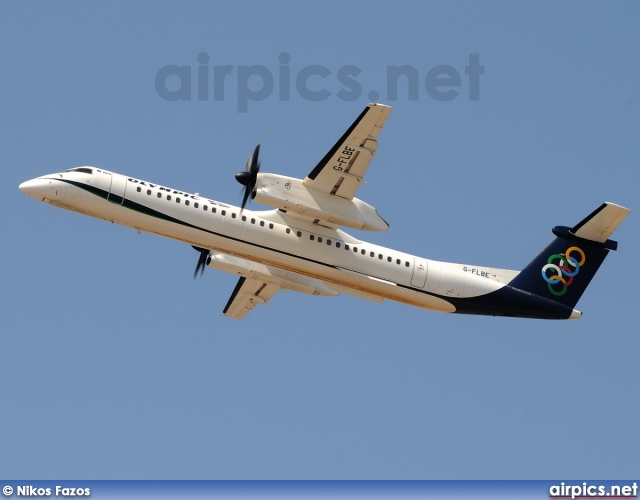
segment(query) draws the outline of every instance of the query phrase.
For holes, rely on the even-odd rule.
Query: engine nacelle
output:
[[[206,262],[208,266],[250,279],[261,280],[281,287],[285,289],[296,291],[307,294],[325,296],[338,296],[339,292],[330,288],[321,280],[249,260],[235,256],[218,252],[210,252]]]
[[[252,197],[260,203],[328,223],[358,229],[373,231],[388,231],[389,225],[378,214],[375,208],[357,198],[350,200],[307,188],[300,179],[290,178],[275,174],[261,174],[257,176],[256,188]]]

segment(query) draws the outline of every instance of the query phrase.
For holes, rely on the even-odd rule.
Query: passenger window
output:
[[[378,257],[381,261],[383,259],[383,255],[381,254],[379,254]]]
[[[400,265],[401,264],[401,260],[399,259],[397,259],[396,262],[396,264]]]
[[[211,211],[212,213],[216,213],[217,210],[216,207],[212,207]]]
[[[236,217],[236,213],[232,213],[231,215],[234,220]]]
[[[147,195],[151,195],[152,192],[149,188],[147,191]]]
[[[269,225],[269,229],[273,229],[274,227],[274,226],[271,222]]]
[[[255,218],[252,218],[251,220],[251,224],[255,224],[256,221]]]
[[[226,210],[222,210],[221,213],[222,216],[226,216]]]
[[[332,243],[330,239],[327,239],[326,243],[328,244],[326,245],[331,245]]]
[[[290,228],[286,228],[286,234],[290,234],[291,231]]]
[[[167,195],[167,200],[170,201],[171,201],[171,195]]]
[[[392,258],[389,256],[387,259],[387,260],[390,264],[392,262]]]
[[[188,206],[189,206],[190,203],[189,200],[185,200],[185,205]]]
[[[373,257],[375,256],[375,253],[374,252],[370,252],[370,256]]]
[[[361,252],[362,255],[365,255],[366,253],[365,249],[362,249]]]
[[[322,242],[323,241],[322,237],[318,237],[318,242]]]
[[[338,248],[342,247],[341,246],[340,242],[336,242],[336,247]]]
[[[297,231],[297,236],[299,237],[303,236],[302,235],[301,231]]]
[[[199,205],[197,201],[195,204],[194,202],[194,208],[197,208],[195,209],[199,208]]]
[[[162,196],[161,192],[158,192],[157,195],[158,198],[161,198]]]
[[[176,199],[176,203],[180,203],[180,199],[178,196]]]
[[[137,192],[141,192],[141,188],[139,185],[137,188]]]
[[[347,252],[350,248],[348,244],[345,244],[345,248],[344,246],[345,250],[347,250]]]
[[[208,206],[207,205],[203,205],[203,210],[206,211],[208,210]]]
[[[312,242],[315,238],[313,234],[310,235],[310,239]]]
[[[358,248],[357,247],[353,247],[354,254],[355,253],[359,252],[358,251]]]
[[[260,226],[264,227],[265,223],[264,225],[264,221],[260,221]]]
[[[410,264],[407,260],[405,263],[405,267],[409,267],[410,265]]]
[[[242,221],[245,222],[247,220],[246,216],[243,215],[242,217]]]

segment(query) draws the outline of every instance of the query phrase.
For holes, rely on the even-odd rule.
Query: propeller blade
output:
[[[256,186],[257,178],[260,168],[259,154],[260,148],[260,143],[258,143],[254,149],[253,153],[248,156],[245,167],[245,171],[239,172],[235,175],[237,182],[244,186],[243,198],[241,208],[241,212],[245,207]]]
[[[251,159],[251,166],[250,171],[253,175],[254,171],[257,176],[260,166],[260,162],[258,160],[260,147],[261,143],[257,143],[252,156]]]
[[[206,266],[206,263],[209,252],[209,250],[200,247],[192,246],[195,250],[199,252],[200,254],[194,273],[194,281],[198,276],[202,276]]]
[[[250,186],[247,186],[244,191],[243,196],[243,198],[241,206],[241,214],[242,212],[242,211],[245,207],[248,200],[250,194],[249,187]]]

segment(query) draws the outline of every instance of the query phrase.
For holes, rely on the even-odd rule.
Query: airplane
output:
[[[391,110],[390,106],[371,102],[304,180],[260,171],[259,143],[247,160],[245,170],[235,175],[244,188],[241,206],[236,206],[95,167],[83,166],[35,178],[20,184],[19,189],[33,198],[64,209],[190,244],[200,253],[193,279],[209,267],[237,275],[239,279],[223,311],[223,315],[240,320],[258,304],[268,304],[279,290],[291,290],[312,295],[336,296],[342,293],[381,303],[386,299],[439,312],[544,319],[578,319],[583,314],[574,307],[610,250],[617,250],[617,242],[609,238],[631,210],[607,201],[573,227],[555,226],[552,231],[556,238],[521,271],[436,261],[369,243],[347,233],[341,227],[366,231],[387,231],[389,226],[374,207],[355,197],[378,146],[377,138]],[[271,210],[255,211],[246,208],[249,198],[269,206]]]

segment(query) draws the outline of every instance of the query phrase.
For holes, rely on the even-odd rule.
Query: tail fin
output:
[[[512,287],[523,290],[545,298],[549,298],[573,309],[610,250],[617,250],[617,242],[608,239],[631,210],[612,203],[606,202],[573,228],[558,226],[552,229],[557,238],[508,284]]]

